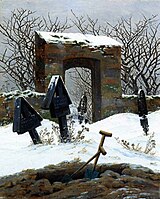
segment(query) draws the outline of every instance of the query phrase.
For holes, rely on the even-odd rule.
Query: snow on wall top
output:
[[[45,40],[47,44],[48,43],[63,43],[63,44],[67,43],[76,44],[76,43],[81,45],[94,46],[94,47],[99,46],[105,46],[109,47],[116,46],[122,46],[122,44],[111,38],[106,36],[96,36],[89,34],[83,35],[85,34],[77,33],[61,33],[49,32],[37,31],[36,33],[38,34],[40,38]]]

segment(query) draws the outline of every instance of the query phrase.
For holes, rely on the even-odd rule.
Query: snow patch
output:
[[[45,40],[47,44],[48,43],[58,43],[56,44],[60,43],[64,44],[66,43],[77,44],[89,46],[93,47],[100,46],[112,47],[113,46],[122,46],[122,44],[111,38],[106,36],[96,36],[89,34],[84,34],[86,35],[79,33],[59,33],[49,32],[37,31],[36,33],[38,34],[40,38]]]

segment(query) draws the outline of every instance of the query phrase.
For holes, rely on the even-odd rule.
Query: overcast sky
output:
[[[62,19],[66,17],[72,17],[71,10],[71,9],[78,15],[83,15],[87,14],[91,16],[93,18],[97,18],[101,21],[108,20],[115,22],[118,18],[123,17],[121,16],[126,17],[131,15],[135,17],[138,17],[143,14],[146,16],[149,16],[153,14],[159,14],[160,10],[160,0],[99,0],[45,0],[0,0],[0,19],[1,21],[3,17],[8,17],[13,9],[20,8],[25,8],[30,9],[36,11],[38,15],[44,15],[49,12],[52,16],[57,16]]]
[[[78,16],[82,15],[84,16],[89,15],[93,19],[98,19],[101,26],[105,21],[109,21],[111,23],[115,24],[120,17],[127,18],[131,15],[135,20],[138,19],[144,15],[147,17],[154,15],[158,15],[159,20],[160,18],[159,14],[160,12],[160,0],[0,0],[0,24],[4,18],[9,18],[11,11],[18,8],[29,9],[36,12],[37,16],[45,16],[49,13],[52,18],[58,17],[61,21],[65,20],[67,16],[68,19],[73,18],[72,10]],[[0,34],[0,44],[2,40],[2,36]],[[78,30],[70,30],[74,32]],[[1,51],[1,46],[0,49]]]

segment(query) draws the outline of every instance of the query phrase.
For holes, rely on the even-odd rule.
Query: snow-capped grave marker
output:
[[[30,135],[34,144],[37,144],[42,143],[38,134],[36,130],[36,128],[40,126],[43,119],[34,109],[23,97],[20,97],[15,100],[14,118],[13,123],[13,132],[17,132],[18,134],[22,134],[26,132],[29,132]]]
[[[140,119],[140,123],[143,129],[143,130],[147,136],[147,133],[149,130],[148,120],[146,115],[148,115],[148,113],[146,99],[144,91],[141,89],[140,89],[138,93],[138,112]]]
[[[70,112],[69,105],[72,104],[72,103],[66,88],[62,79],[61,76],[57,75],[52,76],[52,77],[48,87],[48,90],[45,97],[43,101],[42,108],[45,109],[49,109],[50,111],[51,117],[56,118],[58,118],[60,130],[61,137],[61,141],[64,142],[70,141],[68,130],[67,123],[66,115],[70,114]]]

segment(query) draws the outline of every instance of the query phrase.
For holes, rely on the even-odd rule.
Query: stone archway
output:
[[[99,120],[101,117],[101,113],[100,109],[101,105],[101,98],[100,73],[100,61],[96,59],[88,58],[75,58],[71,59],[67,59],[63,61],[63,77],[65,77],[65,71],[71,68],[79,67],[82,68],[87,68],[91,70],[92,94],[92,120],[95,121]]]
[[[65,78],[65,70],[76,67],[85,67],[91,70],[92,87],[93,117],[93,122],[100,120],[108,116],[121,111],[123,107],[121,84],[120,76],[121,70],[121,44],[114,40],[105,36],[84,35],[79,33],[63,33],[43,32],[37,31],[35,35],[36,41],[36,66],[35,70],[36,78],[36,91],[41,92],[46,92],[50,79],[52,75],[59,75]]]

